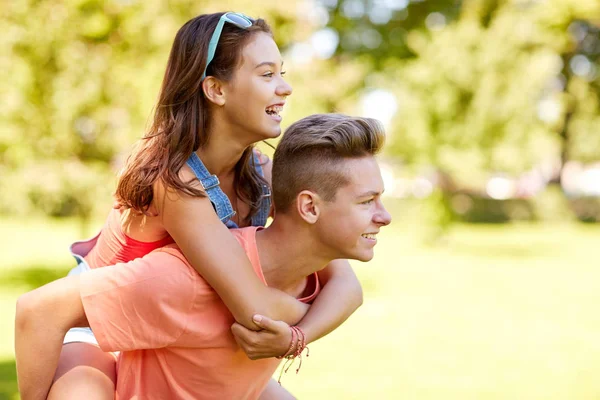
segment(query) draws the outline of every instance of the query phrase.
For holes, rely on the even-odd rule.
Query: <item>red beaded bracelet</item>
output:
[[[276,357],[278,359],[282,359],[289,356],[291,354],[294,347],[294,341],[296,333],[297,332],[293,329],[290,329],[291,333],[291,336],[290,345],[287,351],[284,355]]]
[[[295,359],[299,357],[299,365],[296,371],[297,374],[301,368],[302,362],[302,353],[306,348],[307,352],[306,356],[309,357],[309,350],[306,344],[306,336],[304,332],[300,327],[296,326],[290,326],[291,337],[290,346],[287,352],[282,356],[277,357],[278,359],[287,358],[283,365],[281,369],[279,377],[278,382],[281,386],[281,380],[282,374],[287,372],[292,365]]]

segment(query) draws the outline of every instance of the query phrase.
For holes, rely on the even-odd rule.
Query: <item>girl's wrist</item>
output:
[[[313,342],[313,338],[314,336],[312,330],[302,324],[297,324],[296,326],[301,329],[304,334],[304,337],[306,344],[312,343]]]
[[[277,359],[281,359],[286,357],[294,353],[296,349],[297,339],[296,335],[296,331],[291,327],[290,328],[290,332],[291,336],[289,344],[287,348],[287,351],[281,355],[276,357]]]

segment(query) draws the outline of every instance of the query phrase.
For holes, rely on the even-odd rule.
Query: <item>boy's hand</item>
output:
[[[275,321],[260,315],[255,315],[252,320],[263,330],[257,331],[252,331],[237,323],[232,324],[231,330],[237,343],[245,352],[251,360],[255,360],[265,358],[282,356],[288,351],[292,337],[290,328],[288,324],[282,321]]]

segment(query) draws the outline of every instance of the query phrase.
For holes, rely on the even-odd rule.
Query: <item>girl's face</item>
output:
[[[241,64],[235,72],[231,81],[226,84],[226,99],[223,109],[228,122],[251,143],[266,139],[279,137],[281,131],[281,119],[280,113],[284,106],[286,98],[292,93],[292,88],[283,78],[283,64],[279,50],[272,38],[267,33],[260,32],[255,34],[243,50]]]

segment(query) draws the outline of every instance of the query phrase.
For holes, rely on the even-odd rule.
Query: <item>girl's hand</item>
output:
[[[237,343],[244,351],[251,360],[266,358],[283,356],[288,351],[292,337],[290,328],[288,324],[282,321],[275,321],[260,315],[254,315],[253,320],[263,330],[257,331],[252,331],[237,323],[232,324],[231,330]]]

